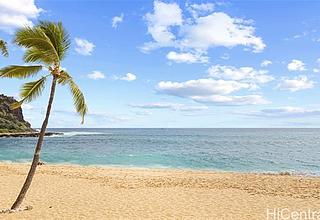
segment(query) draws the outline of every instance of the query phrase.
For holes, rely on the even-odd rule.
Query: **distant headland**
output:
[[[0,137],[37,137],[39,134],[35,129],[31,128],[31,124],[24,119],[22,108],[20,107],[16,109],[12,109],[11,106],[14,103],[18,101],[13,98],[14,97],[10,97],[3,94],[0,94]],[[52,135],[59,134],[61,133],[52,132],[48,132],[47,131],[46,136],[50,136]]]

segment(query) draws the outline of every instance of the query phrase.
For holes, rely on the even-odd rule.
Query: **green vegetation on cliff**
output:
[[[10,107],[11,104],[17,102],[14,98],[3,95],[0,95],[0,133],[7,133],[26,132],[30,132],[34,131],[31,127],[31,126],[28,122],[24,120],[21,107],[13,110]]]

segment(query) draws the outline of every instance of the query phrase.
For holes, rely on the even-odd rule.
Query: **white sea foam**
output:
[[[29,164],[31,163],[31,159],[18,159],[16,160],[0,160],[1,163],[8,164],[20,163],[21,164]]]
[[[60,132],[63,134],[59,134],[50,136],[51,137],[69,137],[83,135],[96,135],[103,134],[105,133],[97,132],[78,132],[72,131],[74,132]]]

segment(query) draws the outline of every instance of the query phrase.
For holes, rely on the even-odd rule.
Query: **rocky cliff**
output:
[[[10,97],[3,95],[0,94],[0,133],[6,133],[27,132],[31,132],[35,131],[31,128],[31,124],[24,120],[22,109],[20,108],[13,110],[9,106],[16,101],[13,97]]]

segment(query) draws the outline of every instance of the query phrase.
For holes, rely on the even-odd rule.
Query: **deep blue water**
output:
[[[126,166],[139,167],[157,167],[203,169],[234,171],[274,172],[287,171],[306,174],[320,175],[320,129],[49,129],[53,131],[65,132],[63,136],[46,137],[41,157],[43,162],[52,163],[64,163],[86,165]],[[0,138],[0,161],[15,162],[24,162],[31,161],[36,138]]]

